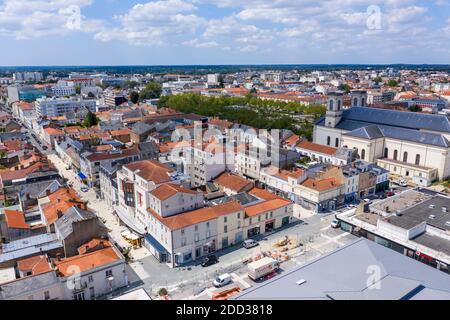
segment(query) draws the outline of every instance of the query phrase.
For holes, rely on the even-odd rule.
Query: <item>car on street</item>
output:
[[[219,262],[218,258],[214,255],[212,255],[207,257],[202,261],[201,265],[202,267],[206,267],[210,266]]]
[[[243,242],[243,247],[247,249],[248,249],[258,246],[259,244],[258,242],[252,239],[248,239]]]
[[[81,187],[81,191],[83,192],[87,192],[89,189],[86,187]]]
[[[219,288],[227,285],[231,283],[232,281],[231,275],[227,273],[226,273],[216,277],[213,282],[214,287]]]
[[[402,187],[407,187],[408,185],[407,181],[403,179],[399,181],[398,180],[398,184]]]
[[[340,221],[337,220],[337,219],[333,219],[335,220],[332,220],[331,225],[332,228],[336,228],[335,229],[340,227]]]
[[[385,194],[387,197],[391,197],[395,195],[396,194],[392,191],[386,191]]]

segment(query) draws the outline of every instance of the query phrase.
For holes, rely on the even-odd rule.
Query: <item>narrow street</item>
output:
[[[117,219],[113,214],[113,209],[107,206],[103,200],[97,198],[95,191],[90,187],[87,192],[82,192],[81,188],[87,186],[82,183],[73,170],[66,170],[66,164],[55,154],[49,154],[48,159],[55,165],[61,176],[67,179],[73,186],[83,200],[88,201],[88,205],[104,223],[110,231],[111,238],[120,246],[124,248],[132,247],[121,235],[121,233],[125,228],[119,225]]]

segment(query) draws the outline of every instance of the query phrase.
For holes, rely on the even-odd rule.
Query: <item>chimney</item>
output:
[[[48,196],[52,193],[51,192],[48,188],[46,191],[46,195]]]
[[[61,261],[61,254],[59,253],[56,255],[57,261]]]
[[[30,194],[28,193],[26,193],[26,199],[29,200],[30,200]]]
[[[58,218],[62,217],[63,214],[61,210],[59,210],[58,208],[57,213]]]

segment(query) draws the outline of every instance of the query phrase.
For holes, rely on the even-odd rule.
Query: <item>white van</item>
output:
[[[230,274],[226,273],[221,275],[220,275],[213,281],[213,285],[218,288],[222,287],[232,282],[232,279]]]

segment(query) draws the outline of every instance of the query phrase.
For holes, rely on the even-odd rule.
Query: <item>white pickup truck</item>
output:
[[[272,273],[279,269],[279,262],[276,260],[272,258],[268,257],[265,257],[261,259],[248,264],[248,275],[251,279],[255,281],[260,279],[267,275]]]

